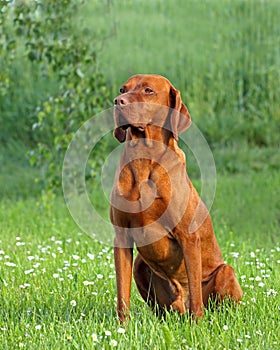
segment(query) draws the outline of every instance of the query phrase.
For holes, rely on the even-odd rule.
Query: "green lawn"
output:
[[[243,174],[218,176],[217,190],[212,212],[217,235],[225,260],[234,267],[244,292],[243,300],[237,308],[227,303],[211,311],[206,309],[204,319],[197,324],[192,324],[188,316],[180,317],[175,313],[168,314],[165,320],[157,318],[145,304],[133,284],[131,319],[126,327],[119,325],[116,316],[116,294],[112,247],[103,245],[81,232],[72,219],[66,208],[62,198],[57,198],[53,204],[44,208],[36,186],[31,196],[26,196],[26,188],[11,190],[11,197],[2,189],[18,177],[18,163],[10,163],[10,176],[5,178],[6,183],[1,182],[2,199],[0,203],[0,228],[1,232],[0,261],[1,280],[0,339],[1,349],[82,349],[101,348],[110,349],[114,347],[121,349],[274,349],[278,348],[280,268],[280,254],[277,204],[279,196],[279,177],[276,171],[250,172]],[[33,182],[32,171],[22,163],[20,173],[30,172],[25,182],[28,189]],[[0,177],[4,177],[2,167]]]

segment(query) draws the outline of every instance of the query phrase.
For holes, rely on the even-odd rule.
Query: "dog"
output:
[[[117,310],[119,321],[124,322],[129,316],[132,273],[138,289],[143,299],[154,309],[160,313],[171,310],[176,310],[181,314],[188,312],[197,320],[203,317],[203,308],[212,299],[219,302],[226,298],[239,302],[242,296],[242,291],[232,267],[224,263],[213,229],[209,213],[187,175],[185,155],[178,145],[179,134],[188,128],[191,123],[191,118],[187,108],[182,101],[179,91],[163,76],[151,74],[140,74],[131,77],[120,89],[120,94],[114,101],[115,138],[121,143],[125,142],[124,149],[115,178],[111,196],[110,218],[115,230],[114,247],[114,257],[116,273],[117,297]],[[133,246],[137,247],[138,253],[133,265]]]

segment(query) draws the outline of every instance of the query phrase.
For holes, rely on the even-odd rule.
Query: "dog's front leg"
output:
[[[198,233],[187,233],[181,241],[181,245],[183,252],[188,278],[190,298],[190,310],[193,315],[197,317],[203,317],[203,309],[202,286],[202,274],[201,251],[201,245],[200,238]]]
[[[116,273],[117,293],[117,298],[118,302],[117,307],[118,316],[121,322],[124,322],[129,315],[130,301],[130,296],[132,276],[133,252],[133,248],[126,248],[118,247],[118,237],[116,237],[115,240],[114,256]]]

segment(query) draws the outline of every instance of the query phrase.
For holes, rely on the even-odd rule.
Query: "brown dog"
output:
[[[242,291],[235,276],[233,268],[225,264],[213,231],[212,223],[207,209],[187,176],[184,152],[177,146],[178,135],[190,125],[190,116],[186,107],[181,101],[180,92],[174,88],[166,78],[156,75],[137,75],[130,78],[120,89],[121,94],[115,99],[115,119],[116,127],[114,135],[121,142],[126,141],[111,196],[111,218],[115,231],[115,245],[114,252],[117,284],[119,320],[123,321],[129,313],[133,258],[133,245],[135,244],[139,253],[134,264],[134,277],[140,294],[149,305],[159,311],[174,309],[182,314],[189,311],[195,316],[203,317],[203,305],[207,305],[210,296],[219,301],[227,296],[238,302],[242,296]]]

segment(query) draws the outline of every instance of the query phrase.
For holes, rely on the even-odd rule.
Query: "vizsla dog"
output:
[[[117,285],[118,303],[117,309],[119,320],[124,321],[129,315],[131,282],[133,273],[138,290],[145,301],[158,312],[166,310],[176,310],[183,314],[189,311],[194,318],[203,317],[203,305],[207,305],[210,297],[217,301],[228,297],[237,302],[242,298],[242,292],[232,267],[224,263],[213,229],[209,213],[187,175],[184,152],[178,147],[178,135],[190,126],[190,114],[181,99],[180,94],[165,77],[157,75],[137,75],[130,78],[120,89],[120,94],[114,101],[116,126],[114,134],[118,142],[125,142],[124,149],[116,175],[111,197],[111,220],[115,230],[114,253]],[[137,246],[138,254],[133,265],[133,245]]]

